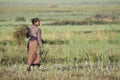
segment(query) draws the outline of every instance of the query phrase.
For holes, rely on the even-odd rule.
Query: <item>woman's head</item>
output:
[[[33,25],[38,26],[40,25],[40,22],[39,18],[32,18],[31,21]]]

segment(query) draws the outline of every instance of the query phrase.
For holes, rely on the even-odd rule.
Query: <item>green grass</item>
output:
[[[58,80],[61,75],[61,79],[72,80],[77,79],[79,80],[80,78],[84,80],[95,79],[93,80],[102,79],[106,80],[108,79],[119,80],[120,78],[119,72],[120,65],[119,67],[120,59],[120,54],[119,56],[120,50],[120,32],[116,32],[120,30],[119,24],[115,24],[97,25],[73,25],[51,26],[41,25],[42,32],[42,36],[45,41],[45,52],[42,56],[42,65],[40,69],[40,70],[35,69],[35,71],[32,71],[29,75],[26,71],[27,51],[26,47],[27,39],[26,40],[25,44],[19,45],[15,42],[13,35],[13,33],[16,29],[15,28],[21,27],[22,24],[26,24],[30,25],[30,22],[21,22],[9,21],[11,22],[6,21],[9,23],[1,22],[0,24],[2,25],[0,28],[0,37],[1,35],[0,44],[0,66],[1,64],[0,70],[0,74],[1,80],[7,79],[9,78],[10,80],[17,79],[26,79],[24,80],[30,79],[34,80],[45,79],[54,79]],[[41,23],[43,23],[42,20]]]
[[[67,25],[69,26],[42,26],[42,33],[43,39],[46,41],[45,46],[46,50],[45,54],[46,54],[44,57],[46,61],[49,57],[54,60],[54,57],[57,62],[57,58],[59,62],[59,58],[64,58],[62,59],[66,61],[70,62],[71,58],[71,55],[74,59],[77,56],[82,56],[80,55],[84,56],[84,52],[86,54],[90,54],[95,53],[95,55],[98,54],[104,54],[112,56],[112,54],[117,55],[115,54],[119,55],[119,45],[120,43],[119,32],[115,32],[119,30],[120,30],[119,25],[96,25],[88,26],[90,25],[84,26],[73,26]],[[12,45],[9,45],[9,44],[4,47],[6,47],[6,51],[11,51],[11,52],[5,52],[8,53],[12,53],[12,48],[14,48],[15,45],[17,47],[16,43],[14,42],[13,33],[14,32],[16,27],[8,27],[10,28],[4,27],[0,27],[1,28],[0,31],[2,35],[1,38],[1,43],[3,42],[7,44],[7,42],[11,44]],[[24,44],[23,47],[20,48],[21,52],[26,46],[26,44]],[[12,46],[10,47],[11,49],[9,49],[9,46]],[[91,33],[86,33],[86,32],[90,32]],[[26,51],[23,52],[23,53],[24,54]],[[114,50],[113,51],[113,52],[110,51]],[[63,53],[62,54],[62,55],[59,54]],[[79,60],[80,57],[78,57]],[[68,58],[68,60],[65,59]],[[19,54],[21,53],[16,53]],[[83,61],[85,60],[84,58]],[[27,44],[27,41],[26,42]],[[53,49],[55,50],[52,50]]]
[[[120,31],[120,24],[104,24],[94,25],[96,24],[90,25],[52,25],[54,26],[47,25],[43,25],[45,24],[57,21],[59,22],[62,21],[82,21],[86,20],[90,18],[94,18],[94,16],[99,14],[111,18],[115,17],[116,21],[120,22],[120,10],[119,6],[120,2],[119,0],[103,0],[105,1],[97,0],[65,0],[67,1],[59,0],[38,0],[40,1],[27,0],[23,1],[23,0],[18,1],[16,0],[0,0],[0,80],[56,80],[119,80],[120,78],[120,35],[119,37]],[[42,64],[40,68],[39,69],[35,68],[32,69],[32,72],[28,73],[26,72],[27,64],[26,66],[27,58],[27,47],[26,49],[27,39],[26,38],[19,41],[25,41],[22,45],[18,45],[13,35],[13,32],[15,32],[16,28],[20,28],[23,24],[30,25],[31,25],[30,19],[34,17],[39,17],[41,20],[42,38],[44,39],[45,43],[44,42],[45,51],[43,55],[41,56]],[[27,20],[25,22],[19,21],[21,22],[15,20],[19,17],[23,17]],[[112,19],[107,19],[108,22]]]
[[[105,15],[113,17],[112,16],[119,18],[120,18],[119,12],[120,10],[119,5],[84,5],[72,6],[68,5],[70,6],[60,6],[56,7],[42,6],[33,6],[35,7],[31,6],[30,7],[28,6],[24,6],[8,7],[4,7],[6,6],[0,7],[0,13],[1,11],[0,16],[1,14],[0,19],[1,20],[15,21],[17,17],[25,17],[25,19],[29,21],[33,16],[34,14],[34,17],[39,17],[41,20],[48,21],[69,20],[83,20],[87,18],[90,18],[96,15],[97,14]]]
[[[89,5],[93,4],[91,5],[95,4],[99,5],[102,4],[102,5],[106,4],[110,4],[114,5],[115,4],[119,4],[120,2],[119,0],[103,0],[105,1],[97,0],[90,0],[92,1],[86,0],[73,0],[75,1],[71,0],[65,0],[67,1],[63,0],[43,0],[45,1],[41,0],[34,1],[32,0],[24,0],[26,1],[22,0],[18,1],[14,0],[8,0],[10,1],[6,0],[1,0],[1,2],[0,0],[1,4],[16,5],[16,4],[19,5],[25,5],[23,4],[30,5],[53,5],[51,4],[56,5],[72,5],[70,4],[75,5]]]
[[[88,67],[86,66],[88,65],[82,64],[81,64],[83,67],[76,65],[67,64],[67,65],[60,64],[54,65],[52,65],[48,64],[50,65],[45,65],[41,66],[40,70],[34,69],[35,70],[30,73],[27,73],[26,70],[26,66],[22,65],[7,67],[2,67],[0,68],[0,72],[2,77],[0,79],[3,80],[9,79],[10,80],[15,80],[13,79],[18,80],[20,79],[29,80],[27,79],[32,80],[44,80],[42,79],[49,80],[54,80],[52,79],[56,80],[60,79],[61,80],[80,80],[78,79],[87,80],[92,80],[90,79],[96,80],[100,79],[109,80],[118,80],[120,79],[119,74],[119,68],[115,68],[115,65],[111,66],[109,64],[109,68],[107,67],[106,69],[102,69],[102,68],[98,66],[97,68],[95,67],[92,69]],[[111,72],[108,71],[111,70]],[[119,66],[118,64],[117,66]],[[116,70],[118,71],[115,71]]]
[[[72,26],[68,25],[70,26],[42,26],[42,30],[43,34],[42,35],[44,40],[47,41],[45,45],[45,53],[43,57],[43,62],[48,63],[61,63],[62,61],[65,62],[72,62],[77,64],[77,63],[86,61],[86,60],[95,62],[99,61],[99,59],[99,58],[102,58],[101,56],[108,56],[105,59],[105,60],[109,60],[107,61],[108,63],[110,59],[112,60],[112,62],[116,61],[119,62],[119,48],[120,41],[119,34],[120,33],[115,31],[120,30],[119,25],[104,25],[80,26]],[[15,46],[17,47],[16,43],[14,42],[13,33],[15,31],[15,27],[9,27],[9,29],[5,27],[1,27],[1,35],[2,33],[4,37],[1,37],[1,42],[2,42],[6,43],[5,47],[3,44],[3,48],[7,49],[5,54],[9,54],[10,53],[14,54],[13,50],[13,49],[19,53],[14,53],[17,54],[21,55],[23,54],[23,56],[20,57],[24,59],[24,54],[26,53],[25,47],[26,49],[26,44],[23,44],[21,47],[20,45],[19,52],[18,49],[13,47]],[[14,57],[16,60],[16,57],[15,56],[11,56],[12,60],[13,60],[12,62],[14,63]],[[113,56],[115,56],[115,60],[110,58]],[[8,42],[8,44],[7,45],[7,41],[12,41],[10,42],[12,43]],[[90,31],[90,33],[85,33],[88,31]],[[11,34],[10,36],[6,36],[9,34]],[[91,58],[89,60],[89,57],[93,57]],[[6,61],[7,61],[10,59],[8,58]],[[19,60],[18,58],[18,62],[19,64]],[[6,42],[4,41],[7,40]],[[104,57],[103,58],[103,60],[104,60]],[[9,47],[10,46],[12,47]],[[88,55],[90,56],[87,56]],[[4,59],[4,56],[3,57]],[[22,62],[22,59],[21,60]],[[101,59],[100,60],[101,61]]]
[[[69,25],[63,26],[41,26],[42,31],[42,35],[43,39],[47,42],[44,45],[45,49],[45,53],[41,56],[42,60],[42,65],[40,69],[39,70],[35,69],[35,70],[28,74],[26,71],[26,67],[27,53],[26,44],[18,45],[16,43],[13,38],[13,33],[18,26],[4,26],[0,27],[1,38],[0,43],[0,50],[1,48],[0,55],[0,66],[1,64],[0,71],[0,79],[3,80],[9,79],[10,80],[17,79],[15,80],[21,79],[25,79],[38,80],[45,79],[45,80],[49,79],[53,79],[57,80],[61,78],[61,79],[70,80],[68,79],[75,80],[79,80],[80,78],[83,80],[87,80],[92,79],[96,80],[101,79],[108,80],[106,79],[113,80],[119,80],[120,78],[119,72],[120,68],[119,64],[120,62],[120,54],[119,56],[120,50],[120,41],[119,32],[115,32],[119,30],[120,30],[120,29],[119,25],[114,24],[112,25],[89,25],[73,26]],[[91,31],[90,33],[86,33],[86,31]],[[19,25],[21,24],[19,23],[15,23]],[[14,21],[13,24],[15,24]]]

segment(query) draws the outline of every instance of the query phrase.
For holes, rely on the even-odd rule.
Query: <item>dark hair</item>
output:
[[[40,21],[40,19],[38,18],[32,18],[31,21],[33,25],[35,22]]]

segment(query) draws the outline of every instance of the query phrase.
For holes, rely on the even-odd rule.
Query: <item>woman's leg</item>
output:
[[[38,69],[40,68],[40,64],[37,65]]]
[[[28,65],[27,70],[29,73],[31,70],[31,65]]]

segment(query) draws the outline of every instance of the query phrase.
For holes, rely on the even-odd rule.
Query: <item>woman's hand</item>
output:
[[[44,47],[42,45],[41,50],[42,54],[44,51]]]

